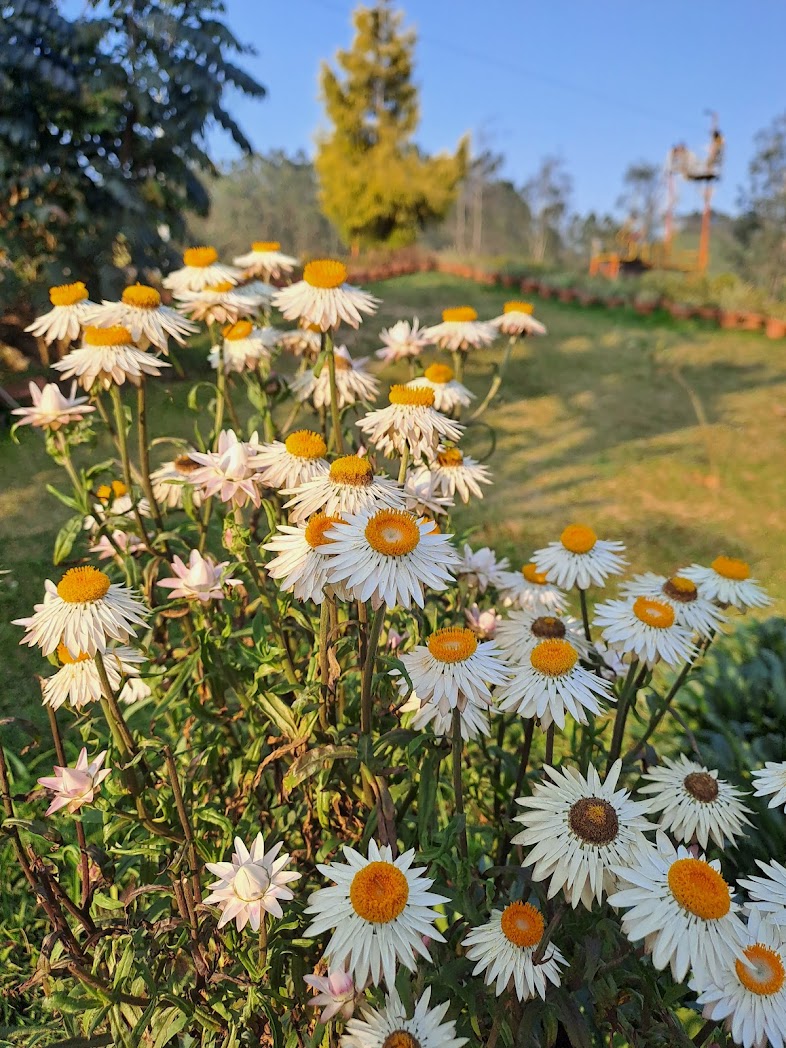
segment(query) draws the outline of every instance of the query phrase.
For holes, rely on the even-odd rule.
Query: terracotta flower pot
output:
[[[563,288],[558,291],[558,298],[560,302],[569,303],[575,300],[576,296],[576,292],[570,288]]]
[[[739,324],[739,315],[737,311],[733,310],[726,310],[722,309],[718,311],[718,324],[723,329],[733,330],[738,328]]]
[[[640,301],[632,303],[635,312],[640,315],[651,315],[657,309],[657,302]]]
[[[744,312],[739,314],[738,319],[738,326],[740,330],[749,331],[759,331],[763,325],[765,319],[761,314]]]
[[[693,314],[693,308],[686,304],[679,302],[669,302],[665,304],[665,308],[673,318],[680,319],[689,319]]]
[[[765,323],[765,333],[768,338],[773,339],[781,339],[786,337],[786,322],[777,318],[771,317],[767,317]]]
[[[615,295],[607,297],[606,303],[607,307],[612,309],[625,307],[626,301],[623,296]]]
[[[716,307],[710,306],[700,306],[697,310],[698,317],[707,321],[716,321],[718,314]]]

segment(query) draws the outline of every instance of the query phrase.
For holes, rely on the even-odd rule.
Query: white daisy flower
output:
[[[318,548],[329,562],[328,575],[330,583],[343,583],[357,600],[372,601],[374,605],[411,607],[413,602],[420,607],[424,606],[426,588],[441,593],[453,580],[452,567],[458,558],[450,542],[450,536],[435,532],[433,521],[417,517],[405,510],[383,508],[344,516],[326,535],[330,541]]]
[[[102,751],[92,761],[88,762],[86,748],[83,747],[74,767],[65,767],[55,766],[54,775],[38,778],[38,784],[55,794],[45,814],[49,815],[63,808],[73,815],[84,804],[92,802],[104,779],[111,774],[111,769],[101,769],[108,751]]]
[[[279,554],[266,565],[267,574],[278,582],[282,592],[292,592],[297,601],[312,600],[317,604],[322,603],[330,569],[330,561],[322,555],[319,548],[332,540],[325,535],[342,519],[338,516],[330,516],[323,513],[316,513],[309,518],[308,523],[295,526],[279,525],[276,532],[262,548]],[[343,587],[339,587],[340,598],[344,600],[346,595]]]
[[[386,999],[385,1005],[381,1010],[370,1007],[363,1009],[363,1019],[350,1019],[340,1043],[340,1048],[459,1048],[468,1042],[466,1037],[456,1037],[455,1021],[443,1021],[449,1006],[449,1001],[429,1009],[431,988],[427,987],[417,1003],[412,1018],[407,1018],[406,1010],[395,990]]]
[[[448,365],[440,363],[434,363],[425,369],[424,374],[411,380],[407,385],[414,388],[423,387],[432,389],[435,396],[434,406],[439,411],[449,414],[457,408],[469,406],[476,396],[466,386],[455,380],[453,368]]]
[[[303,977],[306,984],[318,992],[308,1002],[309,1007],[322,1008],[319,1020],[323,1026],[336,1016],[346,1021],[352,1016],[359,1001],[364,999],[364,987],[356,987],[353,977],[342,968],[329,968],[327,976],[307,975]]]
[[[414,690],[405,704],[399,710],[404,715],[413,714],[409,725],[413,730],[422,731],[430,725],[436,737],[451,737],[453,726],[453,711],[444,698],[437,703],[429,700],[421,700]],[[461,699],[458,707],[460,715],[460,732],[462,739],[467,741],[474,740],[482,736],[486,737],[490,735],[489,714],[497,711],[486,705],[478,705],[466,699]]]
[[[40,647],[44,656],[50,655],[62,643],[71,655],[78,658],[83,652],[91,656],[107,650],[109,640],[124,642],[136,635],[136,626],[144,626],[149,612],[134,592],[119,584],[113,584],[105,573],[91,566],[82,566],[67,570],[56,587],[49,579],[45,583],[45,595],[43,603],[35,605],[33,615],[27,619],[14,620],[15,624],[25,626],[25,636],[20,643]]]
[[[191,478],[200,465],[192,456],[195,450],[190,448],[173,459],[164,463],[150,475],[155,499],[159,506],[174,509],[183,507],[186,488],[190,491],[193,507],[198,508],[202,502],[202,493],[193,483]]]
[[[696,583],[701,597],[707,600],[717,601],[721,606],[733,606],[743,611],[753,607],[765,607],[774,603],[755,578],[750,578],[750,567],[746,561],[725,556],[718,556],[708,568],[695,564],[680,570],[679,575],[689,579]]]
[[[360,401],[369,403],[377,399],[379,389],[379,384],[376,378],[367,372],[368,357],[353,359],[344,345],[334,347],[335,372],[338,408],[342,409]],[[308,370],[292,378],[289,383],[292,394],[301,403],[309,399],[316,409],[329,409],[331,402],[329,366],[325,362],[317,378],[312,370]]]
[[[320,511],[341,517],[381,507],[403,508],[405,500],[403,489],[398,483],[380,475],[375,476],[370,462],[366,458],[355,455],[347,455],[337,459],[330,465],[328,473],[319,475],[295,487],[283,490],[282,494],[293,496],[283,507],[289,510],[292,523],[297,523]]]
[[[444,627],[430,634],[426,645],[419,645],[400,657],[421,702],[428,701],[439,705],[443,699],[448,711],[456,708],[463,700],[490,707],[492,703],[490,685],[505,683],[509,675],[500,651],[493,642],[479,642],[472,630],[465,627]],[[409,692],[410,686],[400,670],[394,669],[389,672],[396,681],[396,686],[403,697]]]
[[[493,909],[488,923],[471,930],[461,944],[468,948],[466,954],[468,960],[477,962],[472,972],[473,976],[485,972],[484,981],[487,986],[496,982],[495,993],[498,998],[512,980],[517,998],[522,1002],[537,996],[544,1000],[548,983],[558,986],[560,982],[560,967],[567,964],[565,957],[553,943],[549,943],[541,961],[536,966],[532,959],[544,934],[544,919],[539,909],[529,903],[517,901],[506,906],[504,910]]]
[[[327,447],[323,438],[319,433],[303,429],[290,434],[283,442],[279,441],[261,445],[255,457],[254,465],[262,472],[265,485],[276,490],[293,488],[317,477],[326,476],[330,468],[325,458]]]
[[[261,290],[246,286],[242,287],[228,280],[206,286],[201,291],[177,291],[178,306],[181,312],[197,321],[201,321],[208,325],[215,323],[223,325],[233,325],[241,318],[254,315],[267,299]]]
[[[587,711],[595,715],[602,713],[598,700],[614,702],[610,682],[583,668],[579,663],[580,650],[566,639],[555,638],[542,640],[532,648],[523,663],[511,667],[512,678],[494,693],[501,711],[513,710],[525,718],[537,718],[544,730],[554,723],[560,730],[564,730],[567,714],[582,725],[587,723]],[[552,629],[556,632],[558,627],[543,626],[544,630]]]
[[[347,267],[339,261],[328,259],[318,259],[307,263],[303,271],[303,279],[277,291],[273,298],[273,303],[287,320],[301,319],[308,323],[316,325],[321,331],[329,331],[344,322],[357,329],[363,319],[362,314],[374,314],[380,301],[367,292],[346,283]]]
[[[520,665],[529,663],[532,650],[544,640],[567,640],[579,653],[583,658],[587,656],[590,646],[586,640],[582,625],[579,621],[570,616],[543,615],[530,610],[512,610],[507,617],[500,620],[495,633],[495,639],[505,658],[511,664]]]
[[[440,942],[446,941],[433,924],[440,915],[433,907],[450,900],[430,890],[434,882],[426,876],[424,868],[413,868],[414,850],[407,851],[394,860],[390,846],[379,846],[372,839],[368,847],[368,859],[347,845],[342,849],[348,863],[317,864],[317,870],[335,883],[335,887],[320,889],[311,894],[306,912],[315,916],[304,934],[312,939],[334,929],[324,955],[334,966],[345,965],[358,984],[370,979],[375,986],[383,979],[390,988],[394,987],[397,963],[402,963],[409,971],[416,971],[416,955],[431,960],[424,937]]]
[[[138,676],[129,676],[118,695],[118,701],[130,706],[147,698],[152,694],[152,690],[148,684]]]
[[[133,342],[138,342],[145,338],[152,345],[166,353],[168,348],[168,337],[184,345],[187,337],[199,329],[174,309],[162,304],[160,294],[155,288],[138,283],[124,289],[120,302],[103,301],[101,305],[92,305],[86,309],[84,323],[101,327],[121,326],[129,329]]]
[[[621,600],[611,599],[595,606],[593,625],[602,630],[602,637],[608,645],[624,654],[629,654],[651,667],[661,661],[670,666],[680,665],[693,657],[695,650],[691,642],[692,634],[688,629],[677,624],[674,608],[667,602],[643,596]]]
[[[633,943],[642,940],[655,968],[660,971],[669,966],[675,982],[682,983],[690,969],[700,981],[733,963],[740,953],[745,928],[738,914],[739,906],[731,899],[731,889],[720,873],[720,861],[709,862],[683,846],[676,848],[660,830],[657,835],[657,847],[641,848],[613,868],[621,889],[608,897],[613,907],[627,911],[622,918],[622,930]]]
[[[255,462],[259,447],[256,432],[248,442],[240,441],[233,430],[224,430],[219,436],[217,452],[190,452],[189,457],[199,465],[190,475],[191,483],[201,487],[204,499],[217,494],[221,502],[230,502],[239,508],[251,501],[258,508],[261,503],[259,484],[263,482]]]
[[[545,615],[562,613],[567,607],[567,598],[561,589],[549,581],[545,573],[539,571],[534,563],[530,562],[522,567],[521,572],[504,572],[496,584],[505,605]]]
[[[217,927],[221,928],[233,919],[239,932],[248,924],[254,932],[259,931],[264,912],[278,918],[284,917],[280,901],[290,901],[294,896],[288,884],[302,877],[300,873],[284,870],[290,860],[289,854],[280,854],[281,842],[266,852],[261,831],[254,839],[250,851],[239,837],[235,837],[231,862],[206,863],[207,870],[220,879],[209,885],[210,893],[204,900],[205,905],[217,904],[222,911]]]
[[[594,901],[601,903],[604,894],[612,891],[615,884],[613,872],[618,865],[633,862],[639,851],[650,847],[644,835],[655,828],[644,816],[644,804],[630,800],[629,790],[616,789],[623,763],[617,759],[602,784],[595,768],[590,764],[586,780],[576,769],[544,766],[544,770],[551,780],[535,785],[532,796],[516,799],[527,810],[514,819],[526,828],[513,838],[513,843],[531,848],[522,865],[533,866],[532,876],[535,881],[550,879],[548,898],[554,897],[561,889],[574,909],[580,902],[590,910]]]
[[[609,575],[620,574],[626,562],[621,555],[625,548],[621,542],[598,539],[593,529],[581,524],[571,524],[564,529],[558,542],[552,542],[534,553],[533,560],[537,571],[544,573],[549,581],[564,589],[570,589],[575,586],[585,590],[592,585],[603,586]]]
[[[464,544],[462,554],[455,573],[471,586],[476,588],[480,594],[485,593],[488,587],[500,587],[504,580],[509,566],[508,558],[498,558],[493,550],[488,547],[484,547],[473,551],[468,544]]]
[[[256,328],[249,320],[239,320],[234,323],[225,325],[222,331],[223,339],[222,347],[215,345],[209,350],[208,358],[211,368],[218,370],[219,357],[223,357],[224,372],[242,373],[249,370],[256,370],[261,363],[266,364],[270,362],[271,354],[278,341],[278,332],[273,328]]]
[[[298,357],[304,357],[308,360],[315,361],[320,353],[322,337],[320,329],[315,325],[305,325],[294,330],[281,332],[278,337],[278,343],[282,349]]]
[[[438,493],[452,499],[458,496],[464,504],[468,503],[471,497],[482,499],[484,494],[481,488],[481,484],[489,485],[493,482],[489,469],[469,455],[464,455],[458,447],[446,447],[439,449],[429,467],[435,478],[435,487]]]
[[[466,351],[490,345],[496,337],[496,331],[488,323],[478,321],[476,309],[466,306],[442,310],[442,323],[427,328],[424,335],[433,343],[444,349],[455,351]]]
[[[770,797],[768,808],[778,807],[782,805],[786,808],[786,762],[774,762],[768,761],[763,768],[753,770],[752,774],[754,789],[754,797]]]
[[[434,394],[432,389],[393,385],[389,393],[389,406],[370,412],[356,424],[373,445],[386,457],[401,456],[407,450],[413,461],[418,462],[424,457],[430,458],[435,454],[441,440],[458,441],[464,429],[461,424],[448,418],[434,408]]]
[[[735,1042],[745,1048],[783,1048],[786,1038],[786,943],[782,929],[754,909],[750,914],[743,941],[743,954],[736,961],[708,974],[706,979],[692,981],[689,987],[698,994],[697,1002],[705,1019],[722,1021]]]
[[[298,264],[297,258],[282,253],[280,249],[281,245],[278,241],[254,241],[250,252],[241,255],[233,259],[234,265],[244,271],[249,276],[260,277],[266,281],[277,279],[284,275],[289,275]]]
[[[73,381],[69,396],[64,396],[57,383],[47,383],[42,389],[32,380],[29,384],[29,391],[33,406],[12,409],[12,414],[20,416],[19,425],[29,425],[54,431],[71,423],[82,420],[86,415],[96,410],[94,406],[87,404],[87,397],[75,397],[77,385]]]
[[[669,578],[652,573],[645,573],[634,577],[620,586],[620,593],[625,597],[647,597],[669,605],[673,610],[676,624],[705,638],[711,638],[724,622],[725,618],[716,605],[709,600],[700,596],[696,584],[689,579],[676,574]]]
[[[376,351],[376,356],[387,364],[418,357],[431,342],[427,336],[424,328],[419,327],[419,322],[416,316],[412,322],[401,320],[379,333],[380,340],[384,343],[383,347]]]
[[[737,883],[748,892],[756,908],[770,915],[771,919],[781,926],[786,926],[786,867],[775,860],[766,863],[761,860],[757,859],[757,864],[764,873],[765,877],[757,876],[746,879],[742,879]]]
[[[722,849],[746,831],[743,826],[751,824],[745,814],[751,811],[738,799],[744,794],[719,777],[717,770],[710,770],[682,755],[676,760],[665,758],[663,764],[653,768],[643,777],[648,783],[637,791],[642,795],[650,795],[646,805],[647,813],[660,814],[659,825],[677,840],[689,845],[695,840],[704,851],[711,839]]]
[[[127,381],[138,387],[146,376],[158,377],[169,364],[152,354],[141,350],[134,344],[129,330],[121,326],[103,328],[88,326],[84,329],[83,342],[79,348],[73,349],[62,359],[51,366],[67,378],[74,378],[88,392],[97,381],[105,389],[109,389],[113,383],[120,385]]]
[[[47,344],[62,340],[72,341],[77,338],[84,322],[86,310],[94,305],[88,298],[88,292],[84,283],[80,281],[74,283],[51,287],[49,291],[50,301],[53,307],[50,311],[40,316],[24,330],[36,337],[43,338]]]
[[[184,292],[200,292],[209,286],[224,282],[238,284],[243,274],[238,268],[218,263],[218,254],[214,247],[207,246],[188,248],[183,255],[184,267],[173,272],[163,279],[163,286],[177,294]]]
[[[45,679],[42,684],[42,704],[56,710],[66,703],[78,711],[102,698],[102,688],[95,659],[85,652],[73,657],[62,642],[56,650],[60,668],[53,676]],[[108,679],[113,691],[118,692],[123,676],[137,677],[139,671],[136,664],[146,661],[144,655],[125,645],[109,648],[103,655]]]
[[[229,561],[218,563],[210,556],[204,556],[196,549],[191,549],[187,564],[178,556],[174,555],[171,566],[175,576],[159,579],[157,585],[170,589],[169,599],[198,600],[204,604],[216,599],[221,599],[225,596],[224,587],[240,585],[242,580],[228,577]]]
[[[435,485],[435,478],[426,465],[412,467],[407,469],[404,482],[405,507],[411,511],[419,514],[428,513],[435,517],[448,512],[455,504],[452,498],[438,494]]]
[[[503,314],[492,319],[489,323],[502,334],[517,337],[531,335],[547,335],[547,328],[533,317],[533,304],[522,301],[507,301],[503,307]]]

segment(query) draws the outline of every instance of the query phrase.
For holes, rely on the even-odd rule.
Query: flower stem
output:
[[[155,497],[150,476],[149,445],[147,426],[146,384],[142,381],[137,390],[137,430],[139,450],[140,470],[142,485],[152,513],[158,531],[162,532],[164,528],[161,512]]]
[[[399,484],[403,485],[406,479],[406,474],[409,461],[409,446],[405,445],[404,449],[401,456],[398,480]]]
[[[507,809],[503,825],[511,820],[513,813],[516,798],[520,795],[526,775],[534,733],[535,717],[527,719],[525,734],[515,786],[509,798]],[[506,833],[503,833],[497,855],[496,866],[503,866],[506,862],[510,847],[510,842]]]
[[[638,659],[632,659],[618,702],[613,731],[612,740],[607,762],[607,772],[620,755],[624,734],[625,726],[630,705],[630,700],[635,691],[639,663]]]
[[[114,382],[110,388],[117,429],[118,446],[120,454],[124,478],[128,493],[132,500],[133,512],[142,539],[150,551],[150,544],[137,501],[133,496],[133,479],[127,441],[126,419],[119,388]]]
[[[463,755],[463,741],[461,729],[461,713],[457,705],[452,711],[452,763],[455,812],[459,825],[458,848],[460,857],[466,860],[468,853],[468,845],[466,823],[463,800],[462,761]]]
[[[473,421],[479,418],[491,404],[496,396],[502,384],[503,378],[513,350],[518,341],[517,336],[511,336],[501,361],[497,369],[487,394],[480,406],[474,411],[470,418]]]
[[[223,426],[226,386],[226,373],[224,365],[223,337],[218,344],[217,377],[216,381],[217,393],[214,422],[214,430],[212,444],[214,450],[218,450],[218,442]],[[213,333],[211,329],[211,338],[213,337]]]
[[[546,745],[544,759],[544,764],[546,765],[553,766],[555,727],[555,725],[553,721],[547,730],[546,737]]]
[[[80,855],[81,905],[84,910],[90,895],[89,860],[87,850],[85,832],[80,817],[74,819],[75,828]],[[56,754],[61,767],[66,767],[67,765],[64,749],[55,711],[51,706],[46,706]]]
[[[580,603],[582,620],[585,636],[588,643],[592,642],[587,599],[587,592],[585,588],[579,587]]]
[[[555,931],[561,920],[566,908],[566,904],[563,900],[558,906],[544,932],[532,957],[532,961],[533,965],[538,965],[543,961],[546,951]]]
[[[330,388],[330,402],[334,450],[339,455],[344,455],[344,447],[337,391],[334,343],[331,332],[325,331],[322,335],[322,349],[326,354]]]
[[[370,628],[362,677],[361,700],[361,733],[370,736],[372,728],[372,690],[373,676],[380,636],[386,612],[386,606],[383,602],[374,613]]]

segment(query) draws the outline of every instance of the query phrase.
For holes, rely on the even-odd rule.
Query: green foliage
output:
[[[786,222],[786,112],[758,134],[755,139],[756,151],[749,165],[749,180],[741,196],[742,213],[736,224],[735,230],[739,246],[737,261],[743,275],[763,287],[766,293],[774,297],[783,298],[786,291],[786,243],[783,236],[783,229]]]
[[[3,5],[0,39],[0,256],[5,255],[18,277],[41,280],[40,289],[79,273],[96,295],[117,290],[120,265],[139,273],[163,265],[171,256],[170,242],[183,236],[188,211],[207,212],[209,200],[198,174],[213,169],[205,148],[205,128],[213,122],[225,129],[245,152],[251,150],[248,141],[221,103],[227,87],[258,97],[264,89],[230,60],[233,54],[247,52],[220,20],[223,7],[217,0],[98,0],[72,20],[60,13],[54,0],[9,0]]]
[[[411,139],[418,125],[417,91],[412,81],[412,55],[415,43],[415,32],[400,32],[402,16],[392,12],[385,0],[371,8],[359,7],[354,16],[356,33],[351,50],[339,51],[336,59],[344,74],[343,81],[328,65],[323,67],[321,81],[323,99],[332,130],[320,139],[316,161],[320,184],[320,200],[324,213],[335,223],[345,241],[359,246],[384,245],[394,247],[412,243],[420,229],[446,214],[466,165],[466,146],[463,142],[454,156],[425,157]]]

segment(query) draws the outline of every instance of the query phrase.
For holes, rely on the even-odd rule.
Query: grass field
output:
[[[545,302],[535,310],[549,327],[549,337],[528,341],[511,362],[498,400],[484,417],[496,432],[497,446],[489,462],[496,481],[484,500],[464,510],[458,520],[476,527],[475,544],[490,544],[519,564],[572,520],[589,522],[601,535],[626,541],[634,569],[672,570],[695,559],[708,561],[721,552],[745,557],[782,605],[786,594],[786,476],[783,465],[786,442],[786,348],[757,335],[709,330],[696,323],[683,323]],[[46,492],[46,484],[62,484],[58,469],[45,457],[41,435],[23,430],[18,448],[4,431],[0,437],[0,567],[11,571],[0,578],[0,655],[5,686],[0,694],[0,712],[22,712],[37,700],[34,674],[42,669],[38,653],[17,647],[21,632],[9,619],[29,613],[50,571],[52,540],[69,512]],[[436,273],[393,280],[372,289],[384,300],[378,316],[346,340],[354,354],[371,353],[378,345],[376,333],[396,319],[417,314],[422,322],[435,323],[443,306],[472,304],[484,318],[497,314],[509,294]],[[188,435],[194,420],[185,403],[188,384],[159,381],[153,393],[151,436]],[[482,397],[501,351],[483,351],[473,357],[466,382]],[[467,435],[479,452],[489,444],[488,432],[478,428]],[[188,359],[190,378],[206,373],[200,356]]]

